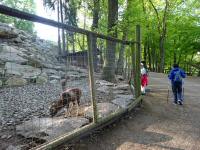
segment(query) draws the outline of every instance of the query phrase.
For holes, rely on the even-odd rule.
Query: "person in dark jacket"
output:
[[[177,104],[182,105],[183,103],[182,91],[183,79],[181,79],[186,77],[186,76],[185,72],[181,69],[180,69],[178,64],[174,64],[172,69],[169,74],[168,77],[171,81],[172,89],[174,96],[174,104]]]

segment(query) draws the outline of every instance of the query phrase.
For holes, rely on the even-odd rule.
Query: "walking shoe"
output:
[[[176,105],[178,104],[177,101],[174,101],[173,104]]]
[[[178,100],[179,105],[183,105],[181,100]]]

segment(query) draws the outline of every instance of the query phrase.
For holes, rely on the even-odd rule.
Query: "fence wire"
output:
[[[133,79],[131,75],[132,63],[132,53],[131,46],[117,41],[111,41],[99,38],[93,35],[87,36],[86,44],[81,46],[77,46],[80,41],[74,40],[73,43],[67,43],[67,51],[59,52],[59,45],[56,43],[53,44],[20,30],[12,28],[20,34],[15,37],[0,43],[1,54],[0,52],[1,67],[1,78],[0,80],[2,84],[0,90],[1,95],[0,100],[0,131],[0,142],[1,143],[0,149],[9,148],[13,148],[30,149],[55,139],[65,134],[89,124],[95,121],[108,116],[122,109],[126,109],[130,103],[135,99],[135,92],[134,85],[130,86],[129,81]],[[94,38],[96,38],[96,46],[94,46]],[[95,113],[92,111],[96,111],[97,118],[94,117]],[[76,44],[75,48],[70,44]],[[97,109],[92,108],[95,104]],[[4,24],[8,29],[10,27]],[[76,34],[77,37],[82,35]]]

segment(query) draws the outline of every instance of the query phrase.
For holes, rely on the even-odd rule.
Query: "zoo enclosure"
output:
[[[101,34],[93,32],[83,29],[70,26],[54,21],[37,16],[14,9],[1,5],[0,6],[0,13],[10,16],[31,21],[49,25],[58,28],[64,29],[71,32],[83,34],[87,36],[88,48],[88,55],[87,60],[88,58],[89,76],[90,86],[91,96],[91,100],[93,111],[93,123],[69,134],[67,134],[57,138],[56,139],[38,147],[38,149],[51,148],[55,147],[66,141],[70,140],[78,136],[85,134],[85,132],[92,131],[97,128],[103,126],[104,126],[109,122],[111,122],[122,116],[129,111],[141,100],[140,91],[140,51],[141,47],[140,42],[140,28],[138,24],[136,27],[136,42],[132,41],[126,41],[118,39]],[[132,68],[135,76],[134,80],[135,88],[135,94],[136,100],[131,103],[127,109],[123,109],[117,112],[116,112],[105,118],[99,118],[98,115],[97,106],[96,95],[95,84],[93,56],[93,38],[98,38],[102,39],[116,43],[120,43],[123,45],[128,45],[131,50],[131,58],[132,64],[131,68]]]

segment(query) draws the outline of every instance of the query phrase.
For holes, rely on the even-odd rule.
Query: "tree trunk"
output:
[[[124,57],[125,45],[121,43],[121,45],[119,53],[119,59],[118,60],[116,73],[119,75],[122,75],[123,74],[124,64]],[[122,40],[126,40],[127,36],[127,30],[124,30]]]
[[[178,59],[176,63],[179,64],[180,64],[181,56],[182,58],[182,53],[180,53],[178,57]]]
[[[94,5],[93,14],[93,18],[92,31],[95,31],[98,27],[99,16],[100,6],[100,0],[93,0]],[[93,46],[93,62],[94,70],[95,72],[99,72],[98,64],[99,60],[98,62],[97,51],[97,39],[94,35],[93,40],[92,44],[93,42],[92,48]]]
[[[125,65],[124,78],[127,79],[127,75],[128,65],[128,58],[129,57],[125,56]]]
[[[62,53],[65,53],[66,49],[65,50],[66,45],[65,40],[65,32],[63,28],[62,29],[62,46],[63,44],[62,49]],[[64,23],[63,14],[63,5],[62,0],[60,0],[60,10],[61,14],[60,12],[61,16],[61,23]]]
[[[177,56],[175,50],[174,51],[174,57],[173,61],[174,59],[173,63],[176,64],[177,60]]]
[[[146,61],[147,59],[147,38],[146,38],[144,46],[144,50],[143,57],[145,62],[148,62]]]
[[[150,40],[148,39],[147,49],[148,57],[149,70],[152,70],[152,62],[151,61],[152,57],[150,47]]]
[[[107,45],[105,61],[104,63],[103,74],[102,78],[105,80],[112,82],[114,82],[116,81],[115,76],[115,58],[116,42],[111,41],[107,40]],[[118,0],[108,0],[108,35],[113,37],[117,37],[117,32],[116,25],[118,18]]]
[[[69,53],[69,41],[68,38],[69,40],[69,35],[70,34],[66,33],[66,52]]]
[[[100,48],[99,47],[100,55],[100,63],[99,61],[100,65],[101,70],[102,69],[104,62],[103,52],[104,50],[104,45],[103,40],[100,40],[100,46],[99,44]]]
[[[156,60],[156,51],[154,46],[152,42],[151,48],[152,50],[152,66],[153,64],[152,68],[154,72],[156,69],[155,70],[156,66],[155,68]]]
[[[164,44],[164,40],[165,40],[163,36],[160,36],[160,44],[159,42],[160,49],[160,59],[159,72],[163,72],[162,73],[164,72],[165,63],[164,65],[165,61],[165,53]]]
[[[186,70],[186,65],[187,55],[185,55],[184,60],[183,69]]]
[[[86,13],[87,11],[85,7],[84,8],[84,27],[83,27],[85,30],[86,26]],[[85,50],[85,35],[83,33],[82,37],[83,35],[83,50]]]
[[[58,28],[58,50],[59,60],[61,56],[61,46],[60,33],[60,28]],[[59,6],[59,2],[58,0],[57,9],[57,19],[59,23],[60,21],[60,11]]]
[[[149,0],[149,1],[153,8],[156,14],[157,20],[158,20],[158,24],[157,29],[158,27],[158,33],[160,34],[159,41],[160,56],[158,70],[160,72],[164,72],[165,64],[165,52],[164,45],[166,36],[167,24],[166,22],[167,18],[167,13],[168,7],[169,3],[168,5],[168,0],[165,0],[165,6],[162,20],[159,15],[159,12],[153,3],[152,0]]]
[[[127,71],[128,69],[127,74],[127,79],[130,79],[131,67],[129,61],[128,62],[128,66]]]
[[[158,62],[159,56],[155,50],[155,71],[158,72],[159,71],[159,67]]]
[[[75,52],[75,33],[72,33],[72,50],[74,54]]]

